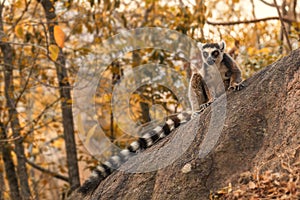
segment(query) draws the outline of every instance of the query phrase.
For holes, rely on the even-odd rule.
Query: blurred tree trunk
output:
[[[195,8],[198,13],[201,13],[198,18],[199,29],[201,34],[200,38],[204,38],[204,33],[203,28],[206,20],[205,11],[206,9],[205,4],[205,0],[196,0]]]
[[[60,91],[59,89],[61,100],[61,104],[63,123],[65,144],[67,159],[68,170],[69,180],[71,190],[78,187],[80,185],[79,174],[77,159],[76,145],[75,141],[74,132],[74,127],[72,110],[71,95],[71,88],[68,79],[67,71],[65,62],[65,58],[61,48],[60,49],[59,56],[55,63],[56,71],[59,83]],[[48,0],[43,0],[39,2],[41,3],[45,12],[50,39],[50,44],[56,44],[54,36],[54,26],[57,25],[55,10],[54,6],[52,1]]]
[[[254,25],[254,29],[256,37],[256,39],[255,44],[257,49],[260,49],[261,48],[260,39],[260,35],[259,31],[260,32],[256,23]],[[252,5],[252,15],[254,19],[257,19],[255,11],[255,5],[254,0],[250,0]]]
[[[11,46],[7,43],[0,41],[0,47],[3,55],[4,75],[4,90],[6,101],[6,105],[8,109],[8,114],[9,120],[7,124],[11,123],[10,124],[12,131],[15,144],[15,151],[17,158],[17,169],[20,186],[21,192],[23,199],[30,199],[31,193],[30,195],[30,190],[28,182],[28,175],[26,167],[26,162],[23,143],[23,138],[20,132],[20,123],[18,117],[18,113],[16,109],[16,103],[14,97],[14,92],[15,92],[13,80],[13,50]],[[3,4],[0,8],[0,32],[4,32],[2,17]]]
[[[5,68],[4,72],[5,82],[5,94],[7,107],[9,111],[9,115],[11,130],[12,128],[13,138],[15,138],[15,151],[17,158],[17,163],[18,161],[17,168],[18,175],[20,182],[21,192],[24,199],[30,199],[30,191],[28,181],[28,175],[26,167],[26,162],[23,143],[23,138],[20,133],[20,125],[18,117],[18,113],[15,106],[15,101],[13,96],[14,92],[13,77],[13,65],[12,67],[13,52],[11,46],[7,44],[1,43],[0,44],[1,49],[4,56],[4,62]]]
[[[0,200],[3,200],[3,198],[4,200],[3,193],[5,190],[4,175],[3,177],[4,172],[3,174],[4,171],[2,163],[0,166]],[[0,162],[3,163],[2,154],[2,150],[0,150]]]
[[[297,17],[296,9],[297,5],[297,0],[293,0],[289,1],[284,0],[281,5],[280,7],[281,9],[281,13],[283,18],[287,18],[293,21],[296,21]],[[283,48],[284,50],[285,45],[289,43],[289,39],[284,37],[284,29],[282,26],[281,30],[280,35],[280,41],[282,41],[281,52],[282,52]],[[291,31],[292,22],[285,22],[284,24],[285,28],[289,35],[290,35]]]
[[[1,144],[1,148],[0,150],[2,154],[6,176],[8,181],[10,194],[11,199],[21,199],[21,198],[18,187],[18,182],[14,164],[11,156],[11,152],[8,143],[5,142],[4,144]],[[7,139],[6,133],[6,129],[3,123],[1,121],[0,123],[0,140],[3,139]],[[0,181],[1,191],[1,195],[3,190],[4,192],[4,180],[2,185],[1,181],[3,180]],[[5,178],[2,175],[1,179]],[[3,195],[0,199],[1,200],[3,199]]]

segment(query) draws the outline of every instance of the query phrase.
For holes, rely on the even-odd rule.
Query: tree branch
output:
[[[258,19],[249,20],[241,21],[225,22],[216,22],[208,21],[207,19],[206,23],[212,25],[218,25],[227,26],[241,24],[258,23],[260,22],[272,20],[280,20],[280,17],[275,16],[273,17],[269,17]],[[282,20],[289,23],[295,22],[295,20],[287,18],[284,18],[283,16]]]
[[[276,7],[276,5],[271,3],[269,3],[264,0],[259,0],[266,5],[273,7]]]
[[[43,173],[51,175],[53,177],[64,181],[66,182],[70,181],[68,179],[68,177],[66,177],[57,173],[51,171],[47,169],[43,168],[42,167],[38,165],[33,162],[32,162],[27,159],[26,160],[26,161],[29,165],[38,170],[42,172]]]
[[[289,51],[292,51],[292,47],[288,37],[288,35],[284,22],[282,15],[277,4],[277,2],[278,1],[274,0],[274,3],[276,7],[281,23],[283,32],[286,38],[289,49]]]
[[[23,88],[22,91],[21,91],[16,99],[15,104],[15,106],[16,108],[20,100],[24,94],[27,89],[28,89],[27,87],[29,84],[30,79],[32,74],[33,74],[34,65],[32,65],[29,71],[29,74],[26,80]],[[37,54],[34,59],[35,61],[37,57]]]

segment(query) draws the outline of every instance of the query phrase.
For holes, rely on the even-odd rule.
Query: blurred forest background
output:
[[[76,188],[88,173],[89,169],[96,165],[97,161],[85,149],[77,136],[77,130],[73,122],[72,103],[72,87],[79,69],[78,58],[89,54],[94,46],[123,30],[144,27],[163,27],[183,33],[197,41],[206,42],[218,42],[221,38],[227,42],[227,50],[236,60],[242,69],[244,78],[248,78],[257,71],[299,47],[300,43],[300,3],[296,0],[177,0],[169,1],[147,0],[82,0],[78,1],[66,0],[62,1],[42,0],[1,0],[0,11],[0,128],[0,199],[60,199],[62,193],[71,188]],[[126,71],[145,63],[155,63],[164,64],[186,77],[190,76],[189,64],[171,52],[155,49],[143,49],[133,51],[112,63],[103,73],[99,89],[95,98],[97,117],[100,125],[112,142],[122,147],[126,146],[133,138],[124,135],[115,122],[111,106],[112,92],[114,87],[122,78]],[[138,124],[148,124],[156,113],[150,109],[152,104],[160,104],[167,114],[183,111],[184,107],[172,91],[162,85],[145,85],[136,90],[130,97],[131,113],[131,120]],[[175,82],[176,77],[170,77],[170,82]],[[107,157],[115,152],[107,152]]]

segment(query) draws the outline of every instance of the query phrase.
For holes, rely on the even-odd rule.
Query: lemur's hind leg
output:
[[[189,88],[189,100],[191,104],[193,115],[192,113],[192,118],[193,118],[198,114],[200,113],[210,105],[211,105],[215,98],[212,92],[210,91],[209,90],[202,77],[199,73],[193,73],[190,81]]]

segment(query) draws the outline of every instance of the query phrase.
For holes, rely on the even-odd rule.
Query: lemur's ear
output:
[[[203,50],[203,44],[201,42],[197,42],[197,47],[201,50]]]
[[[220,50],[223,51],[225,50],[226,46],[226,45],[225,41],[222,40],[219,44]]]

